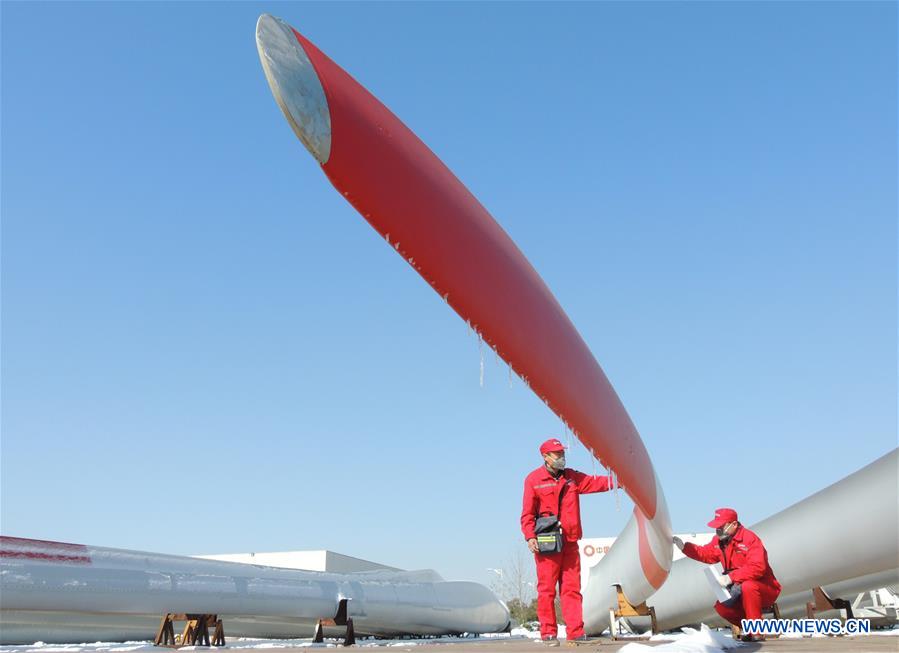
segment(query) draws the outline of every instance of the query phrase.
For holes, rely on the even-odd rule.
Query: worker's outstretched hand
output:
[[[682,539],[677,536],[673,536],[672,540],[674,545],[680,550],[683,551],[684,547],[684,543]]]
[[[731,585],[733,581],[731,579],[729,575],[725,574],[718,577],[717,579],[719,583],[722,587],[726,588]]]
[[[534,553],[538,553],[538,546],[536,538],[532,538],[527,540],[527,544],[530,551]]]

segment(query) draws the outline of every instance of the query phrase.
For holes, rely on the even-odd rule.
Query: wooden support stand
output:
[[[610,608],[610,633],[613,640],[617,640],[617,619],[623,617],[642,617],[649,616],[651,620],[651,631],[653,635],[658,633],[656,616],[654,607],[648,607],[645,602],[638,605],[633,605],[628,601],[623,592],[621,586],[616,584],[617,601],[618,605],[617,608]]]
[[[829,610],[846,610],[846,619],[852,619],[853,615],[851,603],[846,600],[838,598],[831,598],[827,594],[820,586],[816,586],[812,590],[814,602],[808,602],[806,605],[808,619],[814,618],[816,613]]]
[[[762,609],[762,619],[767,615],[771,615],[775,619],[780,620],[780,614],[779,607],[776,602],[775,603]],[[732,635],[734,640],[738,640],[742,635],[741,627],[732,625],[731,628]],[[780,634],[768,634],[765,638],[778,638]]]
[[[225,638],[222,620],[214,614],[180,613],[167,613],[162,619],[154,641],[154,645],[178,649],[183,646],[225,646]],[[174,634],[174,621],[187,621],[179,639]],[[210,639],[209,627],[213,627],[213,634]]]
[[[355,644],[355,635],[352,617],[348,617],[348,599],[341,599],[339,603],[336,615],[332,618],[318,620],[316,626],[313,639],[313,643],[322,643],[324,639],[323,627],[345,626],[345,634],[342,646],[350,646]]]

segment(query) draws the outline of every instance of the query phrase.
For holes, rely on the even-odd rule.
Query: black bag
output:
[[[561,525],[556,515],[549,515],[549,516],[537,518],[535,527],[535,531],[539,553],[557,553],[562,551],[562,540]]]
[[[537,517],[535,525],[535,531],[539,553],[558,553],[562,551],[563,542],[560,519],[556,513],[542,517]],[[567,486],[567,478],[559,495],[559,507],[556,512],[560,512],[561,500]]]

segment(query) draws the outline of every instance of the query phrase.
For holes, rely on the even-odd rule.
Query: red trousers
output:
[[[557,636],[557,624],[554,604],[557,586],[561,585],[560,594],[562,614],[566,625],[567,637],[573,639],[583,635],[582,596],[580,590],[580,560],[577,542],[565,542],[562,552],[553,554],[535,554],[537,577],[537,588],[538,598],[537,611],[542,638]]]
[[[741,583],[742,592],[739,598],[732,599],[724,603],[716,602],[715,609],[720,616],[732,624],[739,627],[742,619],[760,619],[762,615],[762,608],[771,606],[776,600],[780,592],[776,589],[755,580],[748,580]]]

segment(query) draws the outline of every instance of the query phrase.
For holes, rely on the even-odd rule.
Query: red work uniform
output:
[[[569,640],[583,636],[582,596],[580,592],[580,562],[577,542],[582,536],[579,495],[607,491],[611,488],[610,478],[603,476],[591,476],[566,468],[555,478],[544,465],[531,472],[525,479],[521,523],[521,529],[526,541],[535,537],[535,524],[537,517],[558,513],[563,533],[563,550],[559,553],[535,554],[537,574],[538,614],[542,638],[548,638],[557,636],[557,626],[554,605],[557,585],[561,584],[560,594],[562,611]],[[559,496],[565,486],[560,507]]]
[[[742,585],[740,599],[733,599],[722,603],[717,601],[714,607],[720,616],[732,624],[740,627],[741,619],[760,619],[762,607],[770,607],[780,594],[781,588],[768,562],[767,552],[760,538],[753,532],[740,525],[737,530],[724,546],[720,546],[717,535],[705,546],[698,546],[691,543],[684,543],[683,553],[690,558],[709,564],[720,562],[733,583]]]

